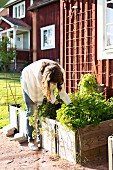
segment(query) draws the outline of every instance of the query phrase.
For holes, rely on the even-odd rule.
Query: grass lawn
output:
[[[1,128],[7,125],[8,123],[9,125],[9,117],[8,106],[11,104],[21,104],[21,106],[24,102],[23,103],[23,98],[21,90],[20,81],[20,73],[0,73],[0,128]]]

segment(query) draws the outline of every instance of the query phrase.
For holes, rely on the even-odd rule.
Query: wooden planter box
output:
[[[79,162],[80,163],[90,161],[103,160],[107,160],[108,156],[108,138],[113,132],[113,120],[109,120],[101,122],[100,124],[95,127],[93,125],[89,125],[85,128],[80,128],[76,131],[71,131],[66,129],[58,122],[53,121],[48,119],[48,121],[46,121],[46,127],[44,124],[43,129],[44,133],[42,133],[43,139],[42,137],[43,145],[41,146],[51,152],[58,154],[60,157],[65,159],[71,162],[77,163]],[[57,134],[55,135],[54,135],[51,134]],[[48,135],[53,135],[50,136]],[[52,133],[51,132],[52,129]]]
[[[92,125],[88,125],[88,126],[84,128],[80,128],[76,131],[73,131],[65,129],[60,123],[54,120],[46,118],[45,122],[41,122],[41,134],[42,142],[41,146],[45,149],[49,151],[54,154],[58,154],[60,157],[65,159],[71,162],[78,163],[86,161],[107,160],[108,156],[108,137],[112,135],[113,133],[113,120],[109,120],[101,122],[100,124],[95,127]],[[26,135],[26,122],[25,111],[19,111],[18,109],[14,111],[12,111],[13,107],[14,106],[11,106],[10,111],[11,112],[10,117],[10,123],[13,123],[15,127],[19,129],[19,132],[24,133],[22,134]],[[19,112],[20,118],[17,119],[16,114],[17,116],[17,112]],[[19,121],[19,125],[18,126],[17,120]]]
[[[113,134],[113,120],[107,120],[102,122],[98,125],[95,127],[91,125],[89,125],[85,128],[81,128],[77,131],[76,135],[77,145],[76,151],[80,154],[81,161],[88,161],[103,160],[103,161],[108,159],[108,137]]]
[[[65,128],[58,122],[56,122],[57,126],[57,153],[60,157],[65,159],[71,162],[75,162],[75,164],[77,159],[76,150],[76,140],[75,135],[77,134],[73,131],[69,130]]]
[[[41,146],[45,149],[49,151],[54,154],[58,153],[56,151],[56,142],[55,133],[55,129],[56,121],[51,119],[47,119],[47,117],[44,122],[41,122],[41,133],[42,137],[40,138],[42,138],[42,142]]]

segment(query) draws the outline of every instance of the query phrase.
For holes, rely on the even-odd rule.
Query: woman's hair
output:
[[[44,93],[49,101],[51,101],[51,99],[50,95],[51,95],[50,85],[51,81],[53,83],[57,83],[57,87],[59,91],[62,89],[61,85],[62,85],[64,81],[63,74],[59,65],[55,62],[51,63],[47,62],[43,62],[40,70],[42,74],[42,85],[44,92]]]

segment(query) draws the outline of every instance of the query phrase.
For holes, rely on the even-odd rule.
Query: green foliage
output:
[[[56,110],[58,110],[61,106],[60,102],[59,104],[53,104],[47,101],[46,97],[45,97],[41,105],[40,104],[38,108],[38,112],[37,116],[38,114],[38,119],[43,119],[41,118],[46,117],[52,119],[56,119]]]
[[[67,105],[65,104],[63,104],[61,108],[58,110],[57,111],[57,121],[58,119],[61,123],[63,125],[71,129],[76,129],[80,127],[85,127],[90,124],[92,124],[95,126],[101,122],[102,121],[108,120],[113,118],[113,102],[106,101],[106,100],[102,94],[99,94],[95,92],[88,95],[83,95],[85,94],[78,91],[76,94],[71,94],[70,96],[72,103]]]
[[[5,72],[7,68],[11,61],[12,60],[16,57],[16,48],[11,47],[11,41],[10,43],[9,38],[5,37],[7,38],[5,38],[2,40],[0,40],[0,61],[2,64],[3,69],[2,67],[3,70],[4,68]]]
[[[62,104],[61,108],[58,110],[57,111],[57,121],[58,119],[61,123],[63,125],[71,129],[76,129],[82,127],[82,128],[88,126],[86,125],[92,124],[95,126],[101,122],[102,121],[108,120],[113,118],[113,99],[106,100],[105,96],[101,93],[99,95],[98,91],[98,87],[96,83],[96,80],[95,75],[91,74],[85,74],[87,75],[83,75],[80,82],[79,83],[79,87],[78,91],[74,94],[70,94],[70,96],[72,103],[67,105],[66,104]]]
[[[98,93],[98,87],[96,83],[96,79],[95,75],[91,74],[85,74],[87,75],[83,75],[80,82],[79,83],[79,87],[78,91],[74,94],[71,94],[69,95],[72,102],[73,103],[67,104],[63,103],[65,102],[60,102],[61,105],[60,108],[58,108],[53,104],[50,103],[45,100],[43,101],[42,105],[39,106],[38,112],[38,116],[41,117],[46,117],[54,119],[57,119],[61,124],[70,129],[74,130],[80,128],[80,127],[83,128],[90,124],[94,125],[95,126],[101,122],[106,120],[113,119],[113,98],[111,98],[108,100],[106,100],[106,98],[102,93]],[[57,96],[58,94],[57,90],[56,89],[55,92]]]
[[[84,74],[83,76],[82,74],[81,80],[78,85],[80,92],[89,94],[96,91],[97,93],[98,87],[96,82],[96,78],[94,74]]]

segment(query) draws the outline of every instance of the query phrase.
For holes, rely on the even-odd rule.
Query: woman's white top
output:
[[[35,62],[34,62],[26,67],[22,70],[21,80],[21,84],[22,88],[27,94],[33,102],[39,104],[43,101],[44,95],[42,85],[41,83],[42,79],[42,75],[40,70],[42,65],[42,62],[49,62],[50,64],[55,62],[54,61],[47,59],[42,59],[40,60],[39,60]],[[64,86],[64,84],[62,84],[62,88],[60,92],[59,93],[61,99],[67,104],[71,102],[71,101],[68,95],[65,91]],[[50,86],[51,93],[51,99],[52,101],[50,102],[54,103],[56,100],[56,98],[53,92],[53,88],[51,88],[53,86]],[[61,70],[64,76],[64,70],[60,65]]]

